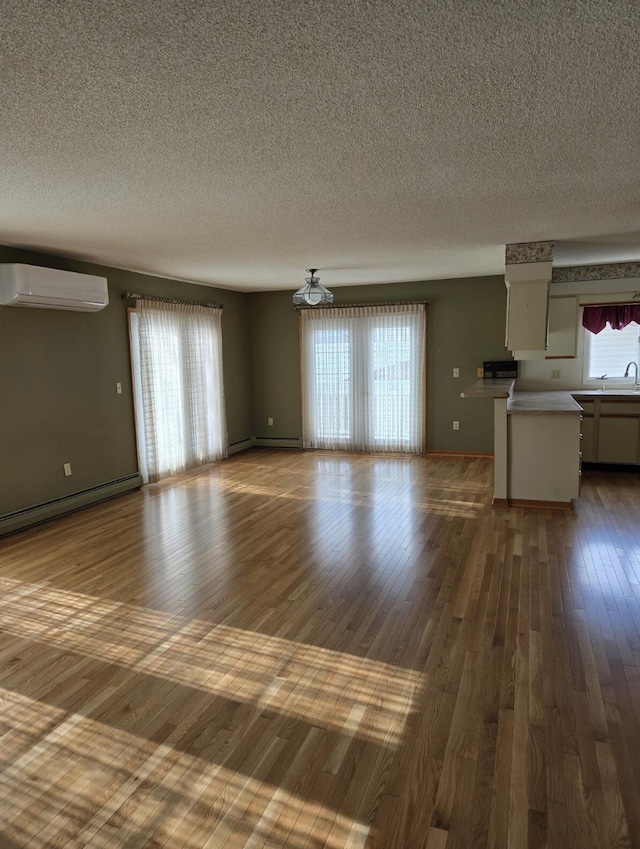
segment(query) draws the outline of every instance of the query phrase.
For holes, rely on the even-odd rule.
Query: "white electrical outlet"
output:
[[[561,375],[561,369],[552,369],[551,374],[551,378],[554,379],[560,379]]]
[[[459,378],[460,376],[460,369],[456,367],[454,367],[453,370],[453,377],[455,378]]]
[[[66,462],[63,466],[65,476],[71,476],[72,474],[71,464]]]
[[[117,394],[122,394],[122,384],[119,382],[117,382],[116,385],[116,390]]]
[[[274,422],[274,419],[271,417],[269,417],[268,420],[268,426],[273,426]]]
[[[453,430],[457,431],[458,430],[460,429],[460,425],[459,421],[455,420],[453,422]]]

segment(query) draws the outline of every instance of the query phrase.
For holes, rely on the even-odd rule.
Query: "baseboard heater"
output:
[[[259,437],[253,436],[228,445],[228,452],[229,456],[254,447],[293,448],[302,449],[302,438],[298,437]]]
[[[32,526],[74,511],[100,502],[142,486],[143,482],[140,474],[136,473],[88,489],[11,513],[0,517],[0,537],[21,529]]]
[[[229,456],[251,448],[253,445],[253,439],[250,437],[247,438],[228,445],[228,452]]]
[[[298,437],[289,438],[283,437],[253,437],[253,443],[255,447],[293,448],[300,449],[302,448],[302,439]]]

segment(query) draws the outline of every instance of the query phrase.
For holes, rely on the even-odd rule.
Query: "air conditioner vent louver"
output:
[[[4,306],[17,306],[88,312],[96,312],[109,304],[106,278],[80,273],[16,263],[17,264],[0,264],[0,304]]]

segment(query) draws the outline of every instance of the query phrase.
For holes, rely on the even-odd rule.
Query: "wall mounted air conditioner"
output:
[[[17,306],[89,312],[96,312],[109,304],[107,282],[106,278],[80,273],[23,264],[0,264],[0,304],[4,306]]]

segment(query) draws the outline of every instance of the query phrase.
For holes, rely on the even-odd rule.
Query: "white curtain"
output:
[[[137,414],[139,458],[143,479],[150,482],[227,456],[227,434],[222,375],[222,344],[221,309],[194,305],[184,305],[142,299],[136,302],[135,320],[131,323],[134,367],[137,372]]]
[[[420,453],[423,449],[425,349],[425,304],[398,305],[301,310],[304,446],[309,448],[405,452]]]

